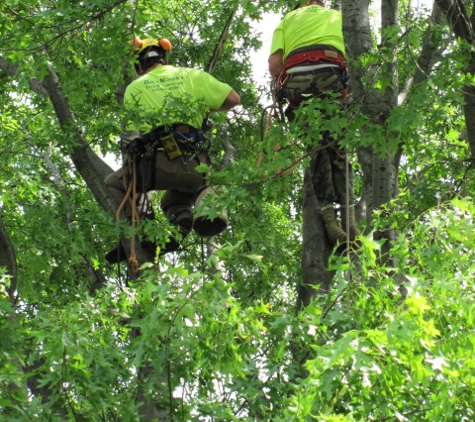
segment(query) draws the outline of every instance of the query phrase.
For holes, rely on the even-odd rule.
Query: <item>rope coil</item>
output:
[[[126,191],[123,199],[116,212],[116,221],[120,221],[120,214],[128,201],[131,206],[131,217],[133,232],[131,240],[131,253],[128,262],[133,272],[137,273],[139,269],[139,264],[136,257],[135,248],[136,225],[140,222],[139,214],[136,205],[136,156],[131,156],[128,161],[128,168],[129,172],[132,176],[129,182],[127,180],[127,173],[124,172],[123,177],[123,184]]]

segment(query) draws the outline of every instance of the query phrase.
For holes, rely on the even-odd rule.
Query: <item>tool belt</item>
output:
[[[299,92],[298,97],[302,94],[308,93],[317,95],[323,91],[328,86],[336,82],[336,86],[341,87],[342,95],[342,100],[346,95],[349,77],[348,76],[347,63],[345,57],[336,49],[330,46],[322,45],[305,47],[295,50],[287,56],[282,69],[276,80],[276,95],[278,100],[289,99],[290,101],[298,99],[298,98],[292,98],[292,94],[295,90]],[[322,77],[327,77],[328,82],[322,81]]]
[[[142,136],[142,142],[146,144],[152,143],[157,149],[162,147],[170,159],[174,159],[190,151],[195,152],[207,152],[211,146],[211,142],[206,138],[203,132],[189,125],[184,125],[179,124],[169,127],[162,126]]]
[[[194,153],[199,152],[199,153],[206,152],[210,149],[211,143],[205,136],[203,132],[189,125],[174,125],[170,127],[161,126],[150,132],[125,143],[121,149],[123,154],[136,157],[140,157],[154,150],[154,156],[158,150],[165,151],[170,159],[172,160],[190,152]]]
[[[211,146],[211,142],[206,138],[203,132],[189,125],[179,124],[168,126],[169,127],[161,126],[150,132],[128,142],[122,149],[123,154],[129,158],[135,160],[136,167],[141,169],[141,174],[138,175],[137,192],[147,192],[155,178],[155,166],[156,156],[158,152],[162,152],[166,154],[169,160],[174,160],[181,157],[185,165],[200,154],[207,153]]]

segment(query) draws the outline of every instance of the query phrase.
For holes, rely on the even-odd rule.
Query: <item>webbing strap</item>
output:
[[[322,60],[346,66],[346,61],[345,57],[336,51],[322,49],[324,50],[315,50],[302,52],[295,54],[293,54],[286,59],[284,64],[284,68],[287,69],[296,65],[301,64],[305,62],[317,62]]]
[[[347,66],[346,60],[344,56],[338,52],[333,50],[317,49],[316,50],[306,51],[293,54],[286,59],[283,67],[277,79],[277,87],[278,89],[282,88],[287,78],[286,79],[287,70],[295,66],[301,65],[304,63],[316,63],[322,61],[339,65],[341,69],[345,70]]]
[[[191,131],[187,132],[180,130],[162,130],[159,128],[142,136],[142,142],[149,143],[159,141],[158,146],[161,146],[161,139],[168,135],[174,135],[176,140],[187,150],[197,151],[202,152],[207,152],[211,147],[211,141],[207,139],[203,132],[199,131]]]

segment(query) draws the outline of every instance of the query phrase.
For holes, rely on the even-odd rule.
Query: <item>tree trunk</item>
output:
[[[298,287],[297,308],[298,311],[309,304],[312,299],[319,293],[327,292],[329,288],[333,273],[327,270],[328,260],[332,250],[327,237],[324,224],[319,206],[314,193],[309,169],[305,171],[304,184],[304,191],[302,211],[303,215],[302,242],[302,266],[303,284]]]
[[[474,27],[475,29],[475,10],[472,6],[472,13],[470,17],[464,3],[462,0],[435,0],[435,2],[440,8],[446,17],[453,32],[457,38],[463,40],[467,43],[464,47],[469,57],[465,74],[472,77],[475,73],[475,53],[472,51],[475,40]],[[465,84],[463,88],[463,94],[465,102],[464,106],[464,110],[467,139],[470,148],[472,160],[475,160],[475,87],[471,84]]]
[[[7,271],[7,275],[10,277],[8,289],[7,290],[11,304],[15,302],[14,296],[16,291],[18,272],[14,247],[9,236],[0,213],[0,268],[5,267]]]
[[[385,79],[391,82],[382,89],[373,88],[372,80],[364,85],[364,75],[368,80],[367,70],[351,63],[373,49],[373,44],[369,22],[369,3],[365,0],[355,2],[350,0],[343,0],[343,30],[348,49],[347,55],[350,60],[351,94],[350,101],[356,104],[361,104],[363,113],[367,114],[371,126],[384,126],[393,108],[397,106],[398,92],[397,57],[392,39],[385,38],[385,30],[397,24],[397,0],[390,0],[382,2],[382,14],[381,18],[383,33],[382,44],[386,51],[392,52],[388,58],[381,66],[381,70]],[[358,157],[363,160],[361,164],[364,176],[363,186],[365,190],[363,196],[369,228],[371,227],[371,220],[373,211],[393,199],[397,188],[397,180],[398,162],[393,161],[393,156],[400,156],[388,148],[384,151],[370,146],[358,150]],[[389,250],[394,235],[394,231],[387,229],[378,233],[376,237],[386,239],[385,248]],[[386,139],[380,139],[382,145],[388,144]]]
[[[55,389],[49,384],[42,384],[42,375],[40,371],[44,368],[45,362],[45,358],[40,358],[31,364],[24,367],[25,373],[29,374],[27,381],[28,387],[35,397],[41,398],[41,403],[46,404],[50,404],[52,398],[56,398],[55,399],[51,406],[52,411],[56,417],[60,418],[56,420],[61,420],[66,421],[68,416],[68,407],[61,390],[57,384]]]

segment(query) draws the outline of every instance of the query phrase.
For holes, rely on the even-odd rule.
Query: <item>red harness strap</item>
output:
[[[345,57],[339,53],[332,50],[319,49],[293,54],[285,60],[284,65],[277,79],[277,89],[282,88],[287,79],[287,71],[288,69],[304,63],[316,63],[322,61],[337,64],[345,71],[347,68],[347,63]]]

